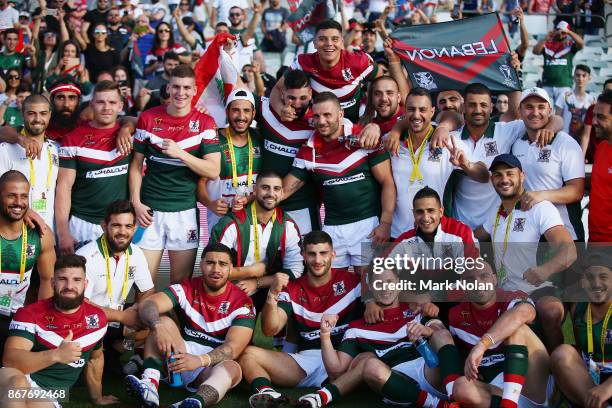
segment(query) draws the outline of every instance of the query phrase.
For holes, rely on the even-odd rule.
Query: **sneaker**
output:
[[[251,395],[249,399],[249,408],[279,408],[284,406],[288,406],[289,399],[280,393],[270,389],[262,392]]]
[[[159,396],[157,391],[152,383],[148,381],[144,381],[133,375],[128,375],[125,379],[125,384],[128,396],[140,402],[139,403],[148,408],[155,408],[159,407]]]
[[[183,400],[175,403],[170,406],[170,408],[202,408],[202,405],[200,401],[194,398],[187,398]]]
[[[302,408],[321,408],[323,405],[323,401],[322,403],[321,396],[317,393],[310,393],[312,394],[307,394],[303,396],[298,399],[298,406]]]

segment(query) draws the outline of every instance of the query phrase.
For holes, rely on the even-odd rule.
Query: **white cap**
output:
[[[570,24],[566,21],[561,20],[556,26],[556,30],[557,29],[564,31],[569,31],[570,29]]]
[[[248,90],[241,88],[234,88],[228,97],[225,105],[226,109],[233,101],[238,100],[244,100],[249,101],[255,108],[255,101],[252,92]]]
[[[536,87],[533,87],[526,89],[522,92],[520,102],[521,103],[526,99],[530,97],[531,96],[535,96],[539,97],[545,100],[552,108],[552,102],[551,104],[550,98],[548,94],[543,88]]]

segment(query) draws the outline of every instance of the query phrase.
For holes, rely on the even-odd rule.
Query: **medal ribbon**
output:
[[[226,137],[228,141],[228,145],[230,156],[232,171],[232,186],[237,189],[238,185],[237,166],[234,148],[231,137],[231,133],[228,126],[226,129]],[[248,145],[248,169],[247,184],[247,188],[250,188],[252,184],[253,162],[253,151],[252,140],[249,131],[248,133],[247,139]]]
[[[421,172],[420,174],[419,165],[426,145],[428,141],[431,137],[434,131],[433,126],[430,125],[429,129],[422,143],[416,156],[415,156],[410,134],[406,141],[406,144],[410,154],[410,158],[413,165],[413,169],[409,179],[411,183],[417,179],[420,183],[423,179]]]
[[[504,272],[499,274],[502,275],[498,278],[502,281],[505,277],[505,271],[503,263],[507,250],[510,227],[512,222],[513,212],[511,212],[508,217],[506,221],[506,226],[503,244],[503,250],[501,260],[501,268]],[[494,227],[493,232],[493,240],[495,239],[500,219],[502,207],[501,205],[497,213]]]
[[[612,302],[609,306],[603,321],[600,339],[600,344],[602,360],[602,367],[604,366],[605,360],[605,343],[607,328],[609,320],[612,315]],[[587,345],[588,353],[591,358],[594,350],[593,337],[593,327],[591,308],[590,302],[587,307]]]
[[[25,273],[26,264],[27,258],[26,260],[27,238],[27,229],[24,221],[22,224],[22,236],[21,234],[22,240],[21,246],[20,265],[20,278],[19,282],[21,283],[23,281]],[[2,269],[2,256],[1,239],[0,242],[0,273]]]
[[[259,222],[257,218],[256,207],[256,203],[251,203],[251,211],[252,221],[254,229],[254,247],[255,261],[260,263],[260,253],[259,230]],[[272,215],[272,222],[274,223],[276,220],[276,208]]]
[[[47,144],[48,168],[46,180],[46,190],[50,192],[52,181],[52,170],[53,160],[51,151],[51,147]],[[30,181],[31,189],[33,190],[35,186],[36,180],[34,167],[34,163],[32,157],[28,157],[29,162],[30,176]]]
[[[112,294],[112,284],[110,270],[110,258],[106,240],[104,234],[101,238],[101,244],[103,255],[105,259],[106,267],[106,276],[107,294],[111,304],[113,303]],[[129,269],[129,246],[125,253],[125,268],[124,277],[121,295],[121,299],[124,303],[127,297],[127,292]]]

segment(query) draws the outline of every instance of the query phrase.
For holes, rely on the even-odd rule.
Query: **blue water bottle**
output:
[[[137,227],[132,239],[132,243],[136,244],[139,243],[147,227],[141,226],[137,221],[136,224]],[[149,209],[148,211],[149,215],[153,216],[153,210]]]
[[[437,354],[432,351],[428,344],[428,342],[424,337],[420,337],[416,344],[416,348],[424,359],[427,366],[431,368],[434,368],[438,366],[439,362]]]
[[[176,372],[169,372],[169,380],[170,378],[169,385],[172,387],[176,387],[174,388],[180,387],[183,385],[182,381],[181,374]],[[171,353],[168,362],[171,363],[175,362],[176,360],[174,357],[174,353]]]

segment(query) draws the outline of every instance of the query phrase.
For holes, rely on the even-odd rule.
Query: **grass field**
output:
[[[363,385],[360,389],[332,406],[339,408],[368,408],[389,407],[382,403],[380,397]],[[122,401],[120,403],[111,407],[131,407],[135,406],[126,395],[123,384],[123,377],[115,375],[105,375],[103,382],[103,391],[105,395],[111,394],[116,396]],[[216,407],[223,408],[248,408],[249,387],[243,383],[230,392]],[[70,402],[62,404],[64,408],[82,408],[95,406],[90,402],[87,390],[83,382],[79,382],[71,391]],[[169,387],[165,385],[160,385],[161,407],[165,407],[186,397],[188,394],[182,390]],[[262,335],[258,325],[256,329],[254,343],[260,346],[270,348],[272,340]],[[300,396],[311,391],[307,389],[278,389],[283,393],[295,400]],[[570,320],[566,319],[563,329],[566,343],[573,343],[574,340]]]

